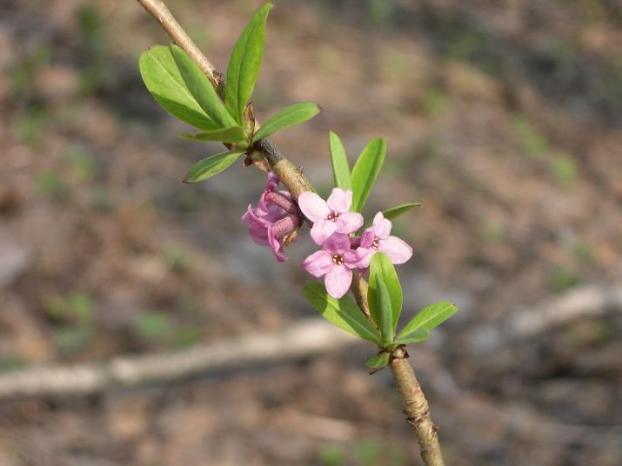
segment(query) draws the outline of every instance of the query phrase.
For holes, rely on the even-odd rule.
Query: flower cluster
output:
[[[292,242],[305,217],[312,223],[310,234],[312,239],[321,248],[305,259],[303,266],[308,273],[318,278],[323,277],[327,293],[338,300],[348,292],[352,282],[354,269],[365,273],[369,266],[373,254],[378,251],[385,253],[394,264],[401,264],[409,260],[412,255],[412,248],[401,239],[391,235],[392,223],[379,212],[374,218],[372,225],[364,230],[359,237],[355,233],[363,227],[364,221],[362,214],[350,211],[352,203],[352,192],[335,187],[326,201],[314,192],[305,192],[300,195],[297,205],[290,193],[278,190],[279,178],[270,172],[266,187],[255,206],[249,205],[242,219],[247,226],[252,240],[259,245],[269,246],[279,262],[287,259],[282,250]]]
[[[343,297],[350,288],[354,270],[358,269],[363,272],[368,268],[373,254],[377,251],[385,253],[394,264],[402,264],[412,257],[412,248],[401,239],[390,235],[392,223],[380,212],[376,215],[372,225],[364,231],[360,237],[352,236],[363,226],[364,220],[362,214],[350,212],[352,201],[352,192],[335,187],[326,202],[313,192],[305,192],[300,195],[298,202],[301,211],[313,224],[311,231],[312,239],[321,249],[307,257],[303,264],[306,271],[318,278],[323,277],[327,293],[337,299]]]
[[[246,212],[242,217],[243,222],[247,225],[252,240],[257,244],[270,247],[278,261],[283,261],[287,259],[283,252],[284,248],[296,238],[296,232],[302,224],[303,218],[297,206],[290,193],[286,191],[277,191],[280,180],[276,175],[270,172],[266,186],[260,197],[259,201],[255,206],[249,205]]]

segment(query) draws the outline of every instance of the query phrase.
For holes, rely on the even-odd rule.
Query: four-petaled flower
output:
[[[313,192],[308,191],[301,194],[298,199],[298,204],[301,211],[313,224],[310,234],[316,244],[322,246],[325,241],[334,233],[350,234],[358,230],[363,224],[363,218],[361,214],[349,211],[352,203],[352,191],[347,191],[340,188],[334,188],[326,202],[320,196]]]
[[[279,180],[277,176],[270,172],[266,187],[256,206],[249,205],[247,211],[242,218],[248,227],[251,237],[257,244],[269,246],[279,261],[287,260],[282,248],[293,240],[303,221],[302,213],[313,224],[311,228],[311,238],[322,248],[306,258],[303,264],[306,271],[318,278],[323,277],[327,293],[337,299],[343,297],[351,287],[354,269],[367,269],[374,253],[378,251],[385,253],[394,264],[402,264],[412,257],[412,248],[401,239],[391,235],[392,223],[380,212],[374,218],[373,223],[359,238],[352,235],[362,227],[364,220],[360,213],[350,212],[352,201],[352,191],[334,188],[326,202],[314,192],[307,191],[300,194],[297,205],[290,193],[283,191],[277,191]]]
[[[361,259],[355,250],[351,250],[351,242],[348,234],[338,233],[334,233],[323,242],[321,250],[317,251],[306,258],[303,264],[306,271],[317,278],[324,277],[325,288],[329,295],[337,299],[343,297],[348,291],[352,282],[353,270],[357,268]]]
[[[391,236],[392,222],[384,217],[381,211],[374,218],[372,226],[365,230],[360,239],[360,245],[357,251],[362,258],[358,267],[365,268],[369,267],[370,261],[373,254],[378,251],[387,255],[393,264],[402,264],[409,260],[413,253],[411,246],[401,239],[395,236]]]
[[[295,203],[292,199],[291,194],[285,191],[275,191],[279,183],[279,178],[270,172],[265,190],[261,194],[259,201],[255,206],[249,205],[246,212],[242,217],[243,222],[248,226],[251,239],[257,244],[270,247],[278,261],[283,261],[287,259],[283,252],[283,248],[295,238],[295,233],[302,224],[302,217]]]

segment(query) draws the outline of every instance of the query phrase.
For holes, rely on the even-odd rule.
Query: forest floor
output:
[[[426,343],[411,350],[412,361],[429,396],[449,465],[619,466],[622,462],[622,318],[583,319],[484,355],[471,350],[476,330],[580,285],[622,283],[622,11],[618,2],[602,0],[474,0],[365,1],[279,1],[271,16],[262,72],[253,101],[261,120],[285,104],[311,99],[324,111],[309,123],[276,136],[277,144],[325,194],[331,186],[327,155],[328,129],[341,134],[352,160],[372,136],[386,137],[390,147],[384,175],[371,197],[369,214],[402,202],[417,201],[423,206],[395,221],[395,232],[413,244],[415,256],[402,270],[407,316],[434,300],[450,299],[461,311]],[[251,243],[240,220],[241,213],[258,195],[266,179],[257,171],[237,166],[207,183],[190,186],[180,182],[191,163],[220,149],[178,138],[187,128],[156,106],[140,81],[136,59],[143,50],[168,39],[135,1],[0,0],[0,372],[17,371],[26,366],[106,360],[116,355],[167,351],[277,329],[316,313],[301,297],[300,286],[307,278],[298,264],[313,248],[305,239],[290,246],[288,263],[277,265],[269,251]],[[356,344],[346,353],[310,357],[302,361],[75,399],[0,402],[0,466],[168,466],[189,465],[232,466],[405,466],[418,456],[387,370],[368,377],[363,364],[374,349]],[[213,62],[223,70],[233,43],[258,1],[170,0],[170,6]]]

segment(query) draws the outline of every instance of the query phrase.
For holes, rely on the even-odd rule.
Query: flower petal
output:
[[[268,228],[268,239],[269,245],[274,254],[276,258],[279,262],[283,262],[287,260],[287,258],[283,252],[282,244],[280,242],[275,236],[274,233],[273,228]]]
[[[271,191],[275,190],[278,186],[280,182],[280,180],[278,176],[272,172],[269,172],[268,174],[266,187],[265,190],[267,191]]]
[[[313,240],[317,245],[321,246],[326,240],[329,237],[336,231],[336,223],[332,221],[324,220],[320,220],[314,223],[310,231],[311,236]]]
[[[326,219],[330,213],[330,210],[326,202],[317,194],[309,191],[301,193],[298,199],[298,203],[299,207],[307,219],[308,219],[312,222],[315,222]]]
[[[350,238],[346,234],[338,233],[334,233],[328,237],[322,245],[323,249],[332,254],[338,254],[342,255],[349,251],[351,246]]]
[[[373,223],[373,228],[375,235],[380,239],[386,239],[390,234],[392,227],[392,222],[384,217],[383,212],[378,212],[374,218]]]
[[[367,248],[372,248],[373,242],[375,238],[375,234],[374,233],[373,228],[367,228],[363,233],[361,236],[360,243],[360,247]]]
[[[351,256],[345,259],[344,257],[346,265],[350,265],[350,268],[354,268],[363,269],[368,268],[370,264],[371,258],[376,251],[371,248],[360,247],[353,251],[354,257]]]
[[[364,220],[362,215],[358,213],[348,212],[339,215],[339,216],[336,220],[337,232],[348,234],[356,231],[363,226]]]
[[[344,213],[349,211],[352,203],[352,191],[348,190],[344,190],[340,188],[333,188],[331,193],[327,200],[327,204],[331,211],[338,213]]]
[[[360,260],[360,258],[356,251],[351,249],[352,250],[345,251],[342,255],[343,259],[343,263],[347,268],[352,269],[358,268],[358,264]]]
[[[329,295],[336,299],[339,299],[347,293],[350,287],[352,280],[352,271],[343,266],[334,266],[325,276],[324,281],[326,289]]]
[[[323,250],[319,250],[307,257],[303,263],[304,269],[313,276],[318,278],[328,273],[332,268],[335,265],[332,261],[332,256],[327,252]]]
[[[413,252],[412,247],[398,237],[390,236],[389,237],[379,242],[378,251],[385,253],[389,257],[393,264],[402,264],[409,260],[412,256]]]

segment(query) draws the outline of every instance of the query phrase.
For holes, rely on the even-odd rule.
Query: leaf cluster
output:
[[[388,256],[382,253],[375,253],[371,261],[369,275],[369,288],[367,296],[371,315],[371,321],[366,318],[353,300],[349,295],[337,300],[328,295],[322,283],[309,282],[304,287],[304,295],[311,304],[326,320],[351,333],[378,346],[382,351],[368,361],[368,366],[375,371],[389,364],[389,354],[399,346],[423,342],[429,338],[430,331],[441,324],[457,312],[457,307],[450,302],[442,301],[424,307],[416,314],[398,331],[397,329],[403,306],[403,291],[396,271]]]
[[[139,61],[141,75],[147,88],[157,102],[172,115],[198,129],[199,133],[183,134],[185,138],[200,141],[218,141],[224,143],[230,150],[206,158],[193,165],[185,178],[186,182],[198,182],[220,173],[237,161],[241,155],[251,153],[255,144],[281,130],[307,121],[319,112],[319,106],[310,102],[297,103],[284,108],[271,117],[260,127],[256,125],[250,100],[259,75],[264,50],[266,23],[272,4],[268,2],[258,9],[240,36],[232,50],[223,91],[219,91],[202,71],[182,49],[175,45],[153,47],[142,54]]]

